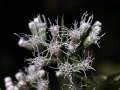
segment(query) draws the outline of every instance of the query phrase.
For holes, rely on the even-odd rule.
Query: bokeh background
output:
[[[17,45],[19,38],[12,33],[25,33],[30,34],[30,32],[28,26],[28,22],[38,15],[39,14],[43,14],[47,17],[45,18],[50,18],[53,23],[57,16],[61,17],[63,13],[65,17],[65,26],[70,27],[72,27],[71,26],[75,19],[80,22],[82,14],[87,11],[89,15],[94,14],[94,19],[92,25],[95,21],[99,20],[102,24],[102,33],[106,32],[106,35],[99,41],[101,41],[100,46],[100,50],[96,45],[92,45],[87,49],[94,55],[95,59],[94,66],[99,74],[106,75],[111,75],[109,74],[120,72],[120,32],[119,34],[120,28],[120,0],[15,0],[17,1],[11,0],[0,0],[0,88],[4,89],[4,77],[9,76],[13,77],[13,81],[15,80],[14,76],[16,72],[17,72],[25,66],[27,66],[27,62],[24,62],[24,58],[28,58],[32,57],[32,53],[29,51],[22,48],[21,48]],[[54,72],[53,70],[46,67],[45,69],[50,72],[49,73],[51,82],[51,85],[54,85],[54,89],[50,89],[52,90],[56,89],[57,90],[57,80],[54,76]]]

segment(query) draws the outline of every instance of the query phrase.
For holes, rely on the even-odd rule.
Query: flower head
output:
[[[42,20],[40,15],[39,15],[35,18],[34,19],[34,20],[28,23],[28,27],[33,30],[36,29],[37,30],[42,29],[46,29],[47,25],[46,20],[44,15],[42,15],[43,21]]]
[[[60,61],[61,62],[57,64],[57,67],[59,71],[58,71],[62,76],[63,74],[64,78],[67,77],[69,77],[71,83],[73,83],[72,78],[72,73],[76,72],[80,72],[79,71],[74,69],[74,63],[72,64],[68,62],[68,57],[67,60],[63,60],[66,61],[64,63]]]
[[[46,90],[48,87],[49,81],[48,80],[40,79],[39,79],[36,86],[34,85],[33,87],[37,88],[37,90]]]
[[[60,26],[58,24],[58,17],[56,21],[55,19],[56,22],[56,25],[53,24],[53,26],[49,18],[48,19],[50,23],[50,28],[49,29],[52,35],[53,36],[54,36],[58,35],[60,31],[59,32]]]
[[[94,58],[91,57],[93,56],[89,56],[89,52],[88,51],[88,56],[86,58],[85,56],[79,61],[78,66],[79,70],[82,70],[84,72],[85,76],[86,77],[87,77],[85,71],[89,69],[96,70],[92,67],[92,63]]]
[[[87,16],[88,16],[87,12],[85,12],[82,17],[81,20],[80,25],[80,29],[86,32],[90,27],[93,19],[93,15],[90,16],[87,22],[86,21]]]
[[[80,33],[81,35],[79,28],[77,28],[78,22],[75,21],[74,25],[73,23],[74,27],[75,28],[71,28],[70,32],[68,29],[68,33],[71,39],[74,40],[79,40],[80,38]]]
[[[77,47],[80,45],[81,41],[79,43],[75,44],[71,41],[69,41],[65,43],[66,48],[71,52],[74,53],[75,52]]]
[[[88,38],[90,39],[88,40],[92,42],[91,43],[97,44],[100,49],[99,43],[101,43],[97,41],[99,40],[101,40],[99,39],[105,35],[105,33],[100,36],[99,37],[96,33],[92,32],[91,32]]]
[[[37,81],[32,84],[32,87],[34,87],[38,90],[46,90],[47,89],[49,84],[49,79],[47,74],[47,79],[39,78],[37,78]]]

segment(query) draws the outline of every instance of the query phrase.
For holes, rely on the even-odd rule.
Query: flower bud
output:
[[[92,21],[93,19],[93,15],[90,16],[87,22],[86,19],[88,15],[87,12],[85,12],[82,17],[81,19],[80,26],[81,37],[85,35],[87,31],[91,26]]]
[[[27,84],[25,82],[21,80],[21,81],[18,82],[17,85],[20,89],[21,88],[25,86]]]
[[[92,43],[97,44],[99,48],[100,48],[98,40],[101,40],[99,39],[105,35],[105,33],[100,36],[97,36],[97,34],[93,32],[91,32],[88,37],[87,37],[83,43],[84,47],[85,48],[86,48],[92,44]]]
[[[40,70],[37,72],[37,76],[41,78],[42,77],[45,75],[45,70]]]
[[[32,21],[28,23],[28,27],[31,29],[35,29],[35,23]]]
[[[9,82],[13,82],[12,81],[11,77],[5,77],[4,81],[5,83]]]
[[[97,21],[93,24],[96,26],[101,26],[103,24],[101,22]]]
[[[19,81],[19,80],[23,80],[23,74],[20,72],[19,72],[15,74],[16,79]]]
[[[20,89],[16,86],[14,86],[14,90],[18,90]]]
[[[6,88],[11,86],[12,85],[14,84],[11,82],[6,82],[5,85]]]
[[[14,90],[14,86],[12,85],[7,88],[5,89],[8,90]]]
[[[19,42],[18,40],[18,44],[20,47],[24,47],[26,42],[27,41],[22,38],[20,38]]]
[[[54,36],[59,34],[59,30],[60,26],[58,25],[54,25],[56,26],[51,26],[49,30],[50,30],[51,34]]]
[[[61,76],[61,73],[58,71],[56,71],[56,76],[59,77]]]
[[[30,65],[28,68],[28,72],[31,73],[35,72],[36,69],[34,65]]]
[[[96,34],[97,36],[101,31],[101,24],[102,26],[101,22],[98,21],[97,20],[91,28],[91,32],[90,33],[92,32]]]
[[[97,36],[101,31],[101,27],[99,26],[95,26],[92,30],[92,32],[96,34]]]
[[[38,18],[34,18],[34,22],[35,24],[39,24],[39,18],[37,17]]]

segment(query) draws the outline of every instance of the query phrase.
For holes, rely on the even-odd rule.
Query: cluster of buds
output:
[[[55,19],[56,25],[52,24],[52,23],[48,17],[49,24],[50,22],[50,27],[47,26],[47,22],[44,15],[42,15],[42,19],[40,15],[39,14],[36,18],[35,17],[33,21],[29,22],[28,26],[32,34],[32,35],[23,34],[23,37],[21,37],[17,34],[16,33],[14,34],[21,38],[20,39],[18,43],[19,46],[33,51],[33,54],[34,58],[25,59],[27,60],[25,61],[29,61],[29,67],[25,68],[25,73],[23,72],[18,72],[15,76],[18,82],[15,87],[12,82],[10,78],[5,80],[7,90],[16,90],[25,89],[29,90],[28,86],[30,85],[38,90],[48,90],[49,86],[49,80],[44,79],[45,73],[46,72],[42,69],[44,66],[48,66],[52,64],[52,63],[56,63],[57,64],[57,68],[53,68],[59,70],[57,71],[56,72],[56,76],[63,76],[63,77],[68,79],[69,80],[69,84],[67,84],[68,88],[71,90],[81,90],[83,86],[88,86],[86,85],[82,85],[82,77],[83,77],[81,74],[82,70],[84,73],[84,77],[87,78],[86,71],[87,70],[95,70],[92,66],[93,59],[88,52],[88,56],[83,55],[85,56],[82,58],[77,57],[81,56],[79,52],[86,48],[92,44],[96,44],[99,46],[98,40],[105,34],[98,36],[100,34],[101,30],[101,22],[97,21],[95,23],[91,28],[91,24],[93,19],[93,15],[90,16],[86,22],[87,15],[88,16],[87,12],[85,12],[82,17],[79,25],[78,27],[78,23],[75,19],[74,28],[70,28],[70,29],[64,26],[63,22],[61,22],[61,27],[58,23],[58,17],[56,21]],[[46,36],[50,37],[50,39],[47,39]],[[91,30],[88,34],[89,29],[91,29]],[[79,74],[79,77],[76,76]],[[9,89],[7,88],[12,88],[13,89]],[[34,54],[38,53],[37,54],[37,55]],[[63,21],[63,16],[62,19]],[[87,37],[85,36],[88,35]]]
[[[7,77],[4,79],[6,90],[19,90],[19,88],[13,84],[13,82],[11,78],[12,77]]]

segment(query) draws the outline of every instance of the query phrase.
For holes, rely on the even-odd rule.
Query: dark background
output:
[[[120,32],[119,34],[120,28],[120,0],[15,0],[17,1],[11,0],[0,0],[0,87],[4,89],[4,77],[9,76],[10,76],[15,80],[14,76],[16,72],[17,72],[25,66],[28,64],[24,62],[24,58],[28,58],[32,57],[32,53],[31,52],[19,47],[17,44],[19,38],[14,35],[13,33],[25,33],[30,34],[30,32],[28,26],[28,22],[38,15],[39,14],[43,14],[47,17],[45,18],[50,18],[53,23],[57,16],[61,16],[63,13],[65,16],[65,26],[70,27],[72,27],[71,26],[75,19],[80,22],[82,14],[86,11],[90,14],[88,15],[94,14],[94,19],[92,25],[95,21],[99,20],[102,24],[102,33],[106,32],[106,35],[99,41],[101,41],[100,45],[101,47],[100,49],[96,46],[98,45],[93,45],[88,49],[92,52],[96,59],[95,60],[95,67],[98,68],[97,65],[99,65],[99,63],[107,61],[108,62],[114,62],[119,64],[120,66]],[[54,76],[52,69],[50,78],[52,75]],[[53,82],[56,78],[52,78]],[[105,73],[100,72],[104,75]],[[47,70],[49,71],[48,67]]]

